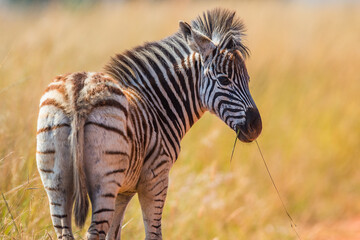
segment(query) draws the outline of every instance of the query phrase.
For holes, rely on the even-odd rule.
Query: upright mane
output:
[[[157,56],[156,50],[161,51],[175,64],[175,60],[174,56],[180,56],[179,50],[186,54],[190,53],[190,49],[186,45],[182,34],[179,31],[174,34],[162,40],[154,42],[149,42],[120,54],[116,54],[105,67],[105,71],[123,84],[126,82],[137,81],[135,76],[136,68],[148,64],[143,62],[145,58],[153,65],[152,58],[146,54],[150,53]],[[193,28],[211,39],[217,45],[231,38],[232,46],[227,49],[234,51],[240,51],[241,55],[245,58],[249,55],[249,49],[243,44],[242,39],[245,34],[245,27],[243,23],[239,18],[235,17],[235,11],[226,10],[226,9],[217,8],[203,13],[190,23]]]
[[[242,41],[246,31],[245,26],[241,20],[237,17],[235,17],[235,11],[231,11],[226,9],[217,8],[212,10],[208,10],[191,22],[192,27],[196,30],[200,32],[211,39],[215,44],[218,44],[228,37],[232,37],[235,41],[235,49],[240,51],[243,56],[246,57],[249,55],[249,51]]]

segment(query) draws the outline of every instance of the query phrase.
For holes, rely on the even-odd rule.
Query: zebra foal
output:
[[[71,213],[73,208],[75,216],[75,222],[80,228],[84,225],[88,209],[88,195],[92,205],[92,219],[87,234],[87,239],[120,239],[122,222],[125,210],[132,197],[137,193],[142,209],[146,239],[162,239],[161,226],[162,212],[167,192],[169,170],[179,155],[181,139],[196,121],[207,111],[214,113],[235,131],[240,133],[237,137],[244,142],[250,142],[256,139],[262,129],[260,114],[249,92],[249,78],[244,61],[248,51],[242,42],[244,27],[241,21],[235,17],[235,12],[222,9],[215,9],[204,13],[190,23],[180,22],[180,30],[171,36],[160,41],[149,43],[113,57],[105,68],[105,73],[80,72],[58,76],[47,88],[40,101],[37,135],[37,166],[49,200],[51,216],[58,239],[73,239],[71,227]]]

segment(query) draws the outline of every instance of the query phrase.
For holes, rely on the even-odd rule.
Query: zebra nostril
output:
[[[260,133],[262,129],[262,123],[261,118],[259,112],[257,108],[249,108],[246,112],[246,123],[248,131],[252,132],[254,135],[258,136]]]

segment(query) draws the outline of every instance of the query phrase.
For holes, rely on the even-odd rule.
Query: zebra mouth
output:
[[[241,141],[247,143],[249,143],[255,140],[256,139],[251,138],[248,133],[247,129],[245,129],[245,125],[236,125],[235,128],[236,133],[238,133],[237,138]]]
[[[255,140],[260,134],[262,130],[262,123],[260,115],[258,109],[254,108],[248,108],[246,112],[246,116],[245,118],[246,120],[244,124],[236,124],[235,126],[235,130],[238,134],[237,135],[238,139],[243,142],[251,142]]]

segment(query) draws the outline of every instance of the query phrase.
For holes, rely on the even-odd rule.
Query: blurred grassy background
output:
[[[360,21],[360,4],[306,4],[283,2],[198,2],[184,1],[180,2],[140,2],[89,6],[74,9],[54,4],[46,7],[11,10],[0,8],[0,188],[10,208],[10,214],[3,198],[0,198],[0,239],[55,239],[48,208],[48,201],[37,172],[35,160],[35,134],[39,99],[45,87],[55,75],[75,71],[100,71],[111,55],[148,41],[158,40],[177,31],[179,19],[189,21],[205,10],[219,6],[235,9],[248,28],[247,44],[252,53],[247,65],[251,79],[250,86],[263,118],[263,132],[259,139],[262,150],[287,206],[296,222],[303,239],[360,239],[360,172],[359,168],[360,144]],[[238,144],[231,165],[229,161],[235,134],[214,116],[206,114],[183,139],[181,155],[171,172],[170,187],[163,219],[164,239],[226,239],[296,239],[286,215],[268,177],[255,144]],[[125,216],[126,227],[123,232],[124,239],[144,239],[144,233],[138,201],[134,197]],[[74,229],[76,237],[84,236],[85,230]]]

